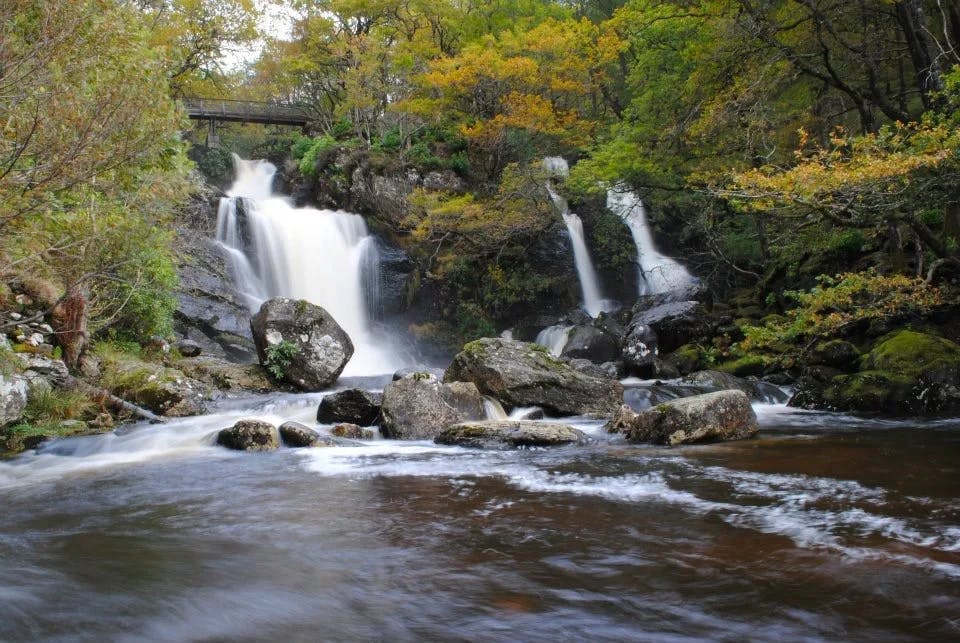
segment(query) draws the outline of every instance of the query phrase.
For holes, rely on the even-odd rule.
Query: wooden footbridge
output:
[[[183,98],[182,102],[190,120],[209,121],[209,131],[207,137],[207,146],[216,147],[219,141],[216,131],[216,122],[233,122],[266,124],[305,127],[310,120],[303,106],[294,104],[202,98]]]

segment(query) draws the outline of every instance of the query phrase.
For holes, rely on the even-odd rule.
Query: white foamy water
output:
[[[535,342],[547,348],[553,356],[560,356],[567,343],[569,336],[569,331],[574,327],[562,325],[555,325],[543,329],[536,337]]]
[[[623,185],[619,184],[608,190],[607,196],[607,207],[621,218],[629,227],[635,243],[638,255],[639,285],[639,295],[659,294],[689,286],[696,281],[685,267],[675,260],[660,253],[655,246],[647,219],[644,205],[639,196]]]
[[[219,206],[217,238],[228,252],[240,294],[252,312],[256,312],[263,301],[278,296],[307,300],[326,309],[351,338],[356,351],[344,371],[343,376],[389,373],[404,365],[394,342],[383,333],[373,333],[370,311],[379,306],[379,256],[375,240],[370,234],[362,217],[347,212],[294,207],[288,199],[272,194],[271,187],[276,168],[266,161],[248,161],[236,158],[237,179]]]

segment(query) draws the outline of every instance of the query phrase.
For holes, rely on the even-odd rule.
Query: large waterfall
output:
[[[565,223],[571,240],[576,268],[583,298],[583,307],[593,318],[608,307],[608,302],[602,298],[598,276],[593,264],[586,244],[582,220],[570,210],[567,200],[554,189],[552,182],[548,179],[546,185],[549,196],[556,207],[560,212]],[[551,177],[566,177],[569,173],[569,166],[565,159],[558,157],[549,157],[544,159],[544,166]]]
[[[375,337],[371,327],[371,310],[377,306],[381,295],[374,291],[379,285],[379,258],[376,244],[361,216],[345,212],[294,207],[287,198],[274,195],[271,188],[276,168],[266,161],[248,161],[235,157],[236,180],[220,203],[216,236],[229,254],[239,291],[253,313],[264,300],[278,296],[304,299],[325,308],[348,334],[355,345],[355,354],[344,371],[344,375],[365,375],[387,373],[400,366],[395,348],[391,347],[387,338]]]
[[[622,218],[630,229],[637,249],[640,277],[639,282],[639,295],[658,294],[683,288],[692,284],[696,281],[682,265],[673,259],[658,252],[654,244],[652,236],[646,217],[645,207],[639,196],[621,183],[608,190],[607,208]]]

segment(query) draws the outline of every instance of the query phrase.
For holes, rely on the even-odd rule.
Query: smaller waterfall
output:
[[[560,211],[571,239],[576,267],[583,297],[583,307],[593,318],[608,308],[608,302],[602,298],[598,275],[593,265],[585,239],[582,221],[579,216],[572,212],[566,199],[556,192],[550,179],[545,184],[549,195],[556,208]],[[569,165],[565,159],[558,157],[548,157],[543,160],[544,167],[551,177],[566,177],[569,173]]]
[[[546,328],[539,333],[534,342],[545,347],[555,356],[560,356],[568,340],[568,334],[572,326],[555,325]]]
[[[637,249],[639,274],[639,295],[653,295],[680,289],[696,283],[696,279],[677,261],[658,252],[655,246],[646,216],[644,204],[638,195],[620,183],[608,191],[607,200],[607,207],[624,221],[630,229]]]
[[[502,405],[497,399],[489,396],[483,396],[483,406],[485,414],[487,420],[507,420],[509,417]]]

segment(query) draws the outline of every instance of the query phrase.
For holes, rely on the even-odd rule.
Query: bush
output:
[[[268,346],[266,350],[266,359],[264,366],[271,375],[278,380],[283,378],[290,363],[292,357],[298,353],[298,349],[297,345],[291,342],[284,340],[277,344]]]
[[[338,145],[337,141],[332,136],[324,134],[313,139],[311,144],[302,155],[299,166],[300,171],[303,175],[312,177],[316,175],[319,165],[329,154],[337,149]]]

